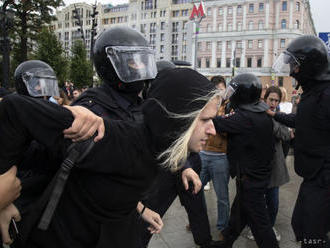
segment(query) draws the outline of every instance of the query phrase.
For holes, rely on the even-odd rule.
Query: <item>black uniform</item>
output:
[[[254,111],[238,108],[234,114],[227,117],[216,117],[214,121],[215,127],[217,132],[224,132],[228,133],[228,158],[230,165],[230,173],[232,177],[236,177],[237,193],[231,209],[231,214],[228,227],[222,232],[230,248],[232,244],[239,236],[244,227],[248,224],[250,226],[259,248],[260,247],[266,248],[279,247],[272,229],[268,215],[264,195],[268,186],[271,170],[271,162],[273,154],[273,139],[272,134],[273,126],[271,118],[268,117],[264,111]]]
[[[326,233],[330,231],[330,155],[330,81],[322,84],[317,84],[311,89],[306,91],[302,94],[296,115],[292,114],[288,115],[281,113],[274,115],[276,120],[296,129],[294,153],[295,159],[294,163],[296,173],[305,179],[301,185],[298,197],[292,219],[292,223],[297,239],[302,241],[302,247],[329,247],[329,241]]]

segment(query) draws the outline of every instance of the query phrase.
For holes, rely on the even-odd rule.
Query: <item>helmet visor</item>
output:
[[[224,100],[227,100],[234,94],[238,87],[238,85],[235,81],[231,81],[227,87],[225,92],[224,95]]]
[[[30,96],[34,97],[51,96],[59,96],[59,94],[58,83],[53,71],[48,69],[38,69],[34,68],[34,69],[26,72],[22,74],[22,78],[24,83],[25,83],[27,90]]]
[[[155,60],[154,51],[149,47],[138,47],[116,46],[112,46],[110,47],[106,47],[105,51],[113,66],[119,79],[125,83],[153,79],[157,76],[157,69]]]
[[[290,72],[290,68],[294,68],[295,67],[300,66],[300,64],[296,58],[293,54],[287,51],[283,51],[285,52],[282,52],[278,58],[277,58],[272,67],[275,72],[280,73],[288,73]]]

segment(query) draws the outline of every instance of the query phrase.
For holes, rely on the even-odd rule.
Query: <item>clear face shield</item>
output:
[[[53,71],[48,69],[40,68],[35,68],[22,74],[22,78],[24,83],[25,83],[27,90],[30,96],[34,97],[51,96],[59,96],[59,94],[58,83]]]
[[[232,81],[233,82],[230,82],[225,91],[223,97],[223,101],[225,101],[229,100],[230,97],[234,94],[238,87],[238,84],[236,82]]]
[[[157,74],[157,70],[154,52],[151,47],[138,47],[116,46],[105,47],[105,51],[118,76],[120,80],[126,83],[154,79]]]
[[[285,52],[282,52],[278,58],[277,58],[272,67],[275,72],[278,73],[290,73],[295,70],[294,69],[299,67],[300,65],[299,61],[297,59],[294,55],[287,51],[283,51]]]

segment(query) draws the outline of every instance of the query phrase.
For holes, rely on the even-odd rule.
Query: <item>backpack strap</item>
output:
[[[47,188],[50,187],[52,188],[48,203],[43,213],[40,221],[37,227],[42,230],[47,230],[51,221],[64,189],[69,176],[72,169],[76,163],[80,163],[89,153],[95,143],[93,140],[95,138],[93,137],[88,140],[70,145],[68,149],[68,155],[62,163],[60,168],[57,172],[52,181],[55,182],[49,184]]]

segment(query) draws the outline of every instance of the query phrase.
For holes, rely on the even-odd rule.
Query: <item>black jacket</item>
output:
[[[240,108],[235,111],[235,113],[226,117],[219,116],[214,119],[214,124],[217,132],[224,132],[228,133],[228,139],[227,154],[230,165],[230,173],[232,177],[237,176],[239,170],[240,175],[245,175],[254,180],[265,180],[269,179],[271,170],[271,161],[273,156],[274,142],[272,132],[273,134],[273,124],[271,118],[264,112],[253,112]]]
[[[330,166],[330,87],[330,79],[322,83],[315,82],[313,87],[303,93],[299,104],[298,105],[297,113],[288,115],[281,113],[277,113],[274,119],[288,126],[296,129],[295,134],[295,148],[294,150],[295,160],[294,164],[296,173],[300,176],[307,179],[311,179],[325,166]]]

